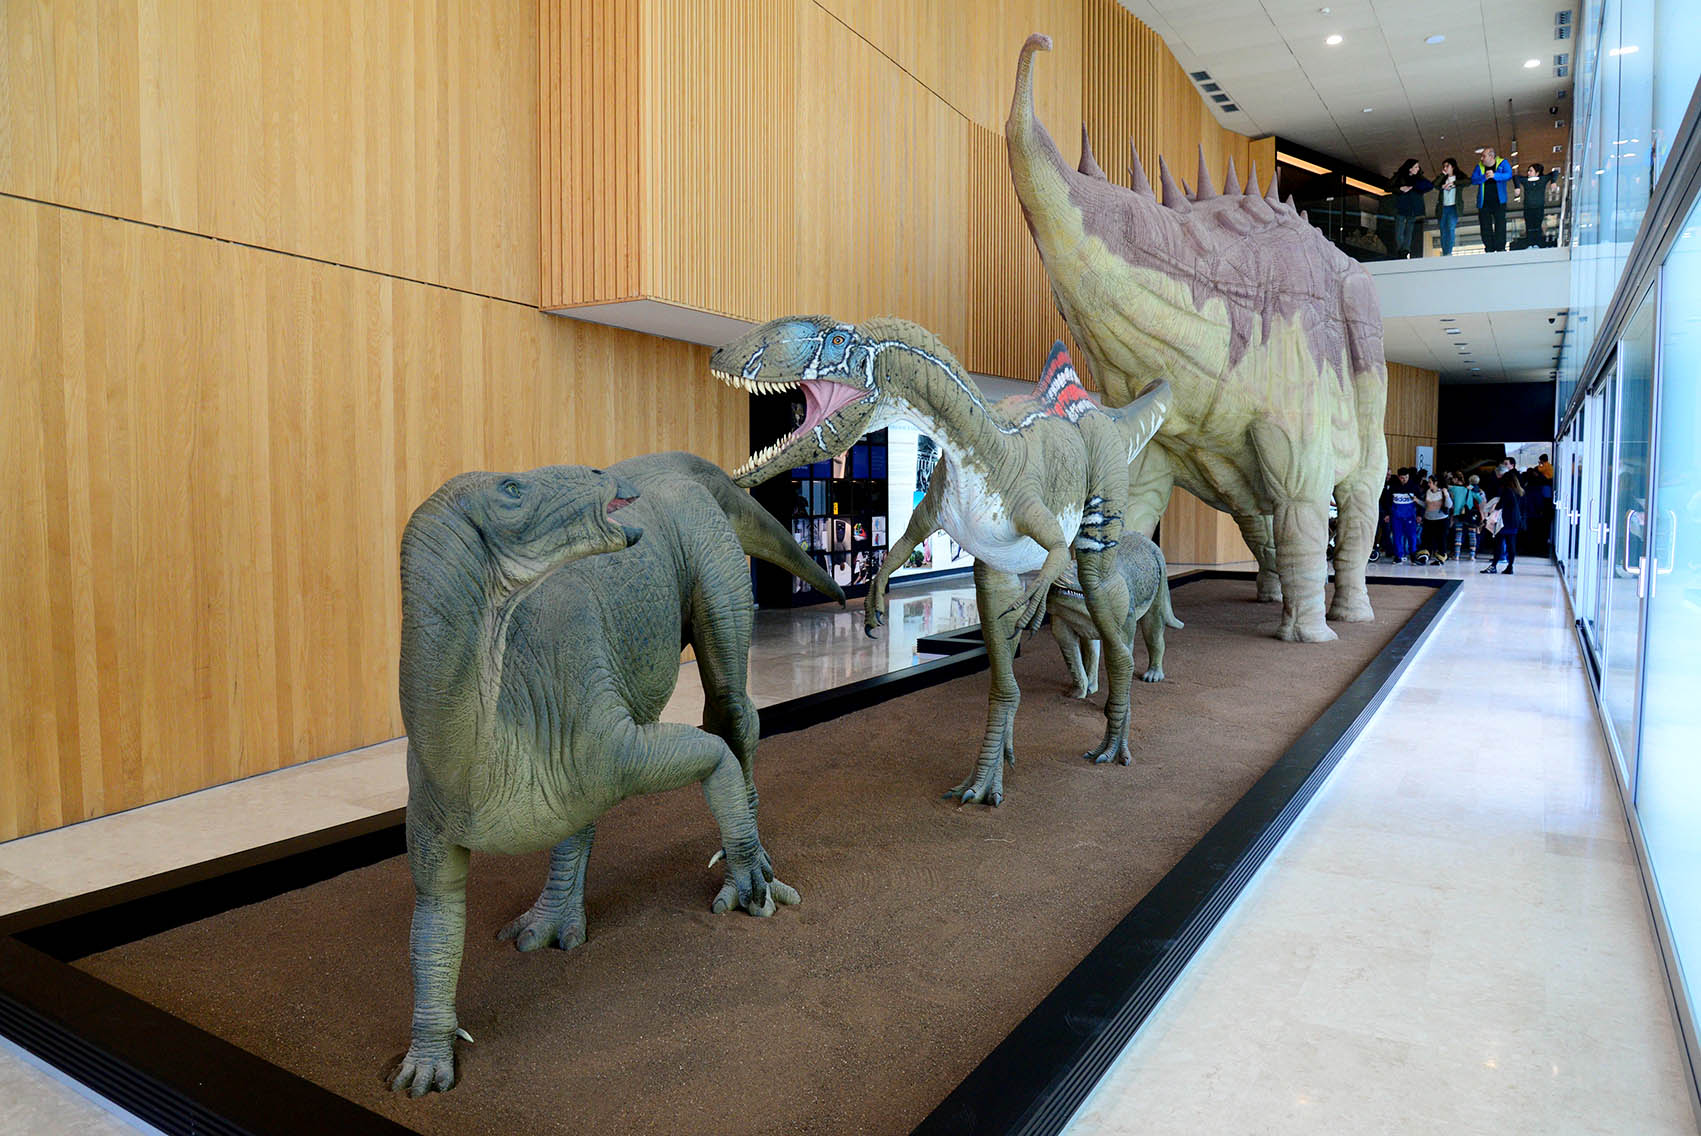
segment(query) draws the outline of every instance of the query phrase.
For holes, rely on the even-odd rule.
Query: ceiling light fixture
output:
[[[1434,45],[1439,44],[1445,41],[1445,35],[1439,34],[1427,36],[1424,42],[1429,45]]]
[[[1455,327],[1446,329],[1446,334],[1460,334],[1463,330]]]
[[[1386,196],[1390,191],[1385,188],[1375,186],[1352,177],[1345,177],[1344,181],[1348,185],[1376,196]]]
[[[1327,174],[1331,172],[1329,168],[1296,157],[1278,150],[1276,157],[1278,162],[1288,164],[1315,174]]]
[[[1541,60],[1534,58],[1526,60],[1523,65],[1524,68],[1529,69],[1535,68],[1541,66]]]
[[[1343,37],[1339,34],[1331,34],[1325,38],[1325,44],[1329,46],[1335,46],[1343,43]]]
[[[1374,108],[1372,107],[1363,107],[1361,113],[1372,113]]]
[[[1609,50],[1609,56],[1618,56],[1637,53],[1640,48],[1636,45],[1628,45]]]

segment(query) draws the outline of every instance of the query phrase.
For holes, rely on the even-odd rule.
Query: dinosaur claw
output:
[[[1002,794],[996,792],[991,795],[989,803],[993,807],[998,807],[1002,801]]]

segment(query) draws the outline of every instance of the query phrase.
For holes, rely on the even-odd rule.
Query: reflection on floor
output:
[[[1671,1017],[1638,877],[1557,583],[1547,565],[1521,561],[1517,577],[1480,577],[1470,566],[1393,571],[1463,577],[1467,590],[1318,799],[1073,1123],[1072,1133],[1563,1132],[1693,1133]],[[405,795],[399,743],[389,743],[0,846],[0,911],[15,910],[401,805]],[[858,608],[759,612],[750,688],[759,705],[911,664],[916,637],[976,622],[971,583],[958,578],[893,592],[889,633],[865,639]],[[145,1131],[11,1046],[0,1043],[0,1134]],[[695,722],[702,698],[689,664],[666,717]]]

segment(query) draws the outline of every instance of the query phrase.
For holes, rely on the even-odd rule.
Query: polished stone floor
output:
[[[1549,566],[1522,561],[1517,577],[1481,577],[1469,566],[1385,571],[1461,576],[1464,593],[1324,790],[1071,1124],[1071,1133],[1697,1133],[1642,889],[1557,581]],[[15,910],[400,806],[405,795],[400,743],[391,742],[0,846],[0,912]],[[893,592],[890,635],[866,640],[857,608],[759,613],[750,687],[759,705],[912,664],[916,637],[975,622],[972,586],[961,578]],[[147,1131],[14,1048],[0,1042],[0,1134]],[[695,722],[702,696],[688,664],[667,718]]]

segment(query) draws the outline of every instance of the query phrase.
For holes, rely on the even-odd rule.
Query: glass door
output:
[[[1609,377],[1600,382],[1587,396],[1582,416],[1585,428],[1582,440],[1584,468],[1594,471],[1582,478],[1580,531],[1579,582],[1577,593],[1577,614],[1585,641],[1598,671],[1603,661],[1604,624],[1601,601],[1603,577],[1609,557],[1607,535],[1610,529],[1611,443],[1611,423],[1617,386]],[[1608,365],[1605,373],[1611,376],[1616,374],[1616,361]]]
[[[1647,607],[1641,721],[1640,764],[1636,786],[1636,809],[1673,943],[1691,1000],[1701,988],[1701,465],[1701,207],[1697,206],[1663,269],[1661,284],[1660,357],[1657,390],[1657,459],[1645,550]]]
[[[1635,785],[1637,742],[1636,704],[1640,681],[1642,606],[1648,580],[1650,468],[1654,372],[1655,298],[1651,288],[1625,329],[1617,350],[1615,436],[1606,472],[1610,482],[1609,557],[1603,577],[1602,699],[1615,735],[1621,767],[1627,785]]]

